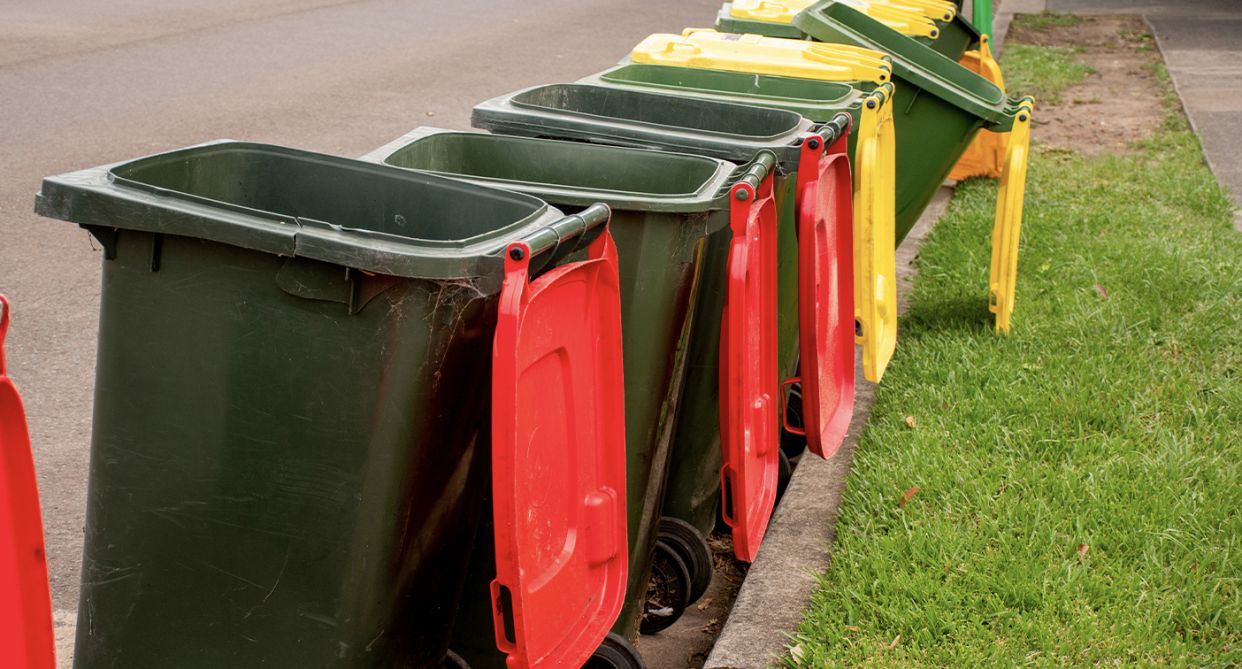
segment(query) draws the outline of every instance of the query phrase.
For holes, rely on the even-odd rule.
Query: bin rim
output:
[[[821,0],[794,16],[794,25],[816,40],[838,42],[844,37],[849,43],[883,52],[891,57],[894,77],[901,77],[931,94],[983,119],[988,125],[1006,122],[1011,104],[1001,89],[920,42],[887,27],[875,19],[835,0]],[[929,69],[922,64],[928,60],[940,69],[968,74],[979,79],[980,87],[989,97],[984,98],[942,74]],[[828,11],[842,14],[850,20],[852,25],[846,25],[832,16],[826,15]],[[865,27],[866,33],[857,30],[855,26]]]
[[[645,98],[654,103],[676,96],[659,93],[587,84],[548,84],[520,90],[475,105],[471,118],[471,126],[501,134],[520,134],[578,140],[611,145],[648,148],[703,155],[736,163],[749,163],[758,152],[765,149],[779,151],[810,131],[815,124],[795,112],[714,100],[698,100],[702,103],[719,106],[721,114],[742,109],[785,115],[790,122],[787,132],[767,137],[731,135],[723,133],[647,123],[602,116],[559,111],[555,109],[517,103],[514,99],[532,91],[556,87],[620,92]],[[536,117],[527,116],[531,113],[559,117],[563,122],[551,125]]]
[[[379,274],[424,279],[492,279],[481,285],[498,288],[503,269],[503,252],[508,242],[526,237],[564,217],[561,211],[529,195],[358,160],[267,144],[224,139],[44,178],[35,200],[35,214],[71,222],[93,231],[128,230],[193,237],[282,256],[303,257]],[[483,234],[456,240],[427,240],[343,226],[324,221],[256,209],[134,181],[125,175],[125,169],[165,160],[211,155],[223,151],[252,151],[310,161],[423,186],[525,205],[529,214]]]
[[[737,104],[731,101],[741,98],[753,99],[756,106],[763,106],[797,113],[814,123],[821,123],[831,119],[838,112],[845,111],[856,116],[864,100],[870,95],[870,91],[835,82],[825,82],[774,75],[756,75],[727,71],[684,68],[673,66],[635,63],[627,59],[617,65],[582,79],[578,83],[641,91],[651,89],[666,91],[673,95]],[[656,83],[648,84],[617,78],[616,74],[632,68],[642,70],[649,68],[663,68],[673,71],[683,71],[697,73],[709,72],[715,76],[762,81],[781,80],[822,84],[825,89],[839,87],[846,89],[847,94],[834,100],[816,100],[811,98],[744,93],[734,93],[693,86],[679,87]]]
[[[536,138],[453,130],[423,126],[415,129],[364,156],[361,160],[526,194],[542,199],[555,206],[586,206],[601,201],[615,211],[626,210],[677,213],[694,213],[720,209],[727,207],[727,194],[723,193],[738,168],[736,163],[706,156],[629,147],[566,141],[560,139]],[[389,160],[405,149],[429,138],[444,135],[476,137],[482,141],[523,146],[525,150],[555,147],[561,149],[576,150],[633,161],[698,163],[712,166],[712,172],[696,190],[683,193],[658,194],[614,189],[563,186],[533,181],[513,180],[393,165]]]

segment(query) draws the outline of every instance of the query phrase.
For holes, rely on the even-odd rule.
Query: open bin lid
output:
[[[606,230],[589,247],[589,260],[563,265],[528,283],[532,247],[525,242],[512,243],[507,250],[493,357],[493,481],[497,576],[491,587],[497,646],[508,655],[508,668],[581,667],[605,637],[621,609],[627,577],[627,548],[624,407],[619,290],[615,246]]]
[[[892,99],[887,88],[876,89],[864,104],[858,127],[855,151],[854,196],[854,247],[856,340],[863,348],[864,377],[878,384],[896,346],[897,316],[895,245],[895,149]]]
[[[43,531],[34,466],[24,410],[20,396],[5,370],[4,341],[10,319],[8,300],[0,295],[0,593],[5,593],[0,598],[0,666],[15,669],[55,669],[53,624]]]
[[[1009,136],[1001,171],[992,239],[992,251],[989,284],[989,308],[996,316],[996,332],[1010,332],[1009,320],[1014,306],[1016,283],[1017,260],[1019,249],[1025,180],[1029,150],[1030,123],[1033,100],[1024,98],[1018,115]]]
[[[1013,114],[1002,91],[992,83],[918,41],[897,32],[852,7],[829,0],[821,0],[794,17],[794,25],[815,39],[825,42],[849,44],[876,50],[891,57],[893,75],[979,118],[988,125],[1012,123]],[[911,95],[916,92],[897,91],[902,95]]]
[[[882,53],[849,45],[816,43],[799,40],[721,33],[711,30],[686,29],[681,35],[659,33],[650,36],[633,49],[630,57],[632,62],[793,77],[838,82],[867,82],[878,84],[890,81],[891,67]]]
[[[735,557],[744,561],[754,561],[775,503],[779,463],[777,332],[777,219],[770,171],[757,181],[740,180],[731,190],[732,203],[730,216],[733,236],[730,246],[720,340],[720,428],[723,462],[721,470],[724,520],[732,527]]]
[[[797,434],[805,434],[808,450],[823,458],[833,457],[844,439],[852,416],[855,396],[855,358],[852,178],[847,153],[848,134],[843,135],[827,150],[817,137],[803,142],[797,197],[799,236],[799,320],[800,376],[785,382],[801,381],[804,428],[800,430],[786,424],[786,429]]]

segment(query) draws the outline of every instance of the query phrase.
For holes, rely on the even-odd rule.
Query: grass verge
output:
[[[896,355],[877,394],[871,422],[859,445],[838,522],[834,558],[795,637],[797,665],[818,667],[1019,666],[1238,666],[1242,661],[1242,239],[1230,226],[1231,204],[1203,163],[1198,141],[1181,122],[1171,121],[1132,155],[1088,157],[1063,149],[1034,146],[1028,178],[1017,304],[1012,336],[995,336],[985,302],[996,181],[975,179],[964,182],[925,246]]]
[[[1006,46],[1000,62],[1004,75],[1007,94],[1011,97],[1030,95],[1047,104],[1060,104],[1062,94],[1068,87],[1078,83],[1088,74],[1096,71],[1092,67],[1073,61],[1073,55],[1082,51],[1071,48],[1037,46],[1013,43]]]

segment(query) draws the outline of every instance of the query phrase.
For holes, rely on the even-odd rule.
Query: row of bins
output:
[[[643,665],[629,639],[664,629],[708,588],[714,560],[703,538],[719,524],[730,529],[737,558],[755,560],[790,456],[832,457],[844,438],[853,409],[855,348],[861,345],[864,376],[878,383],[897,342],[894,250],[981,129],[1008,131],[989,296],[1000,330],[1008,330],[1030,102],[1007,100],[995,85],[854,7],[825,0],[796,13],[792,25],[825,43],[706,31],[653,35],[617,66],[580,82],[528,88],[476,106],[471,124],[491,134],[420,128],[358,160],[245,142],[219,142],[44,179],[35,211],[85,227],[103,247],[104,264],[87,520],[74,667],[267,666],[532,668]],[[903,0],[941,11],[938,39],[963,19],[935,0]]]

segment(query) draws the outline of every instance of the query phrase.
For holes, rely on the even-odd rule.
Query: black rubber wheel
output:
[[[778,483],[776,495],[776,503],[778,505],[788,486],[792,476],[792,467],[790,462],[783,449],[779,454]]]
[[[688,568],[673,548],[663,541],[657,541],[644,606],[644,612],[639,629],[642,634],[654,634],[668,628],[678,620],[690,603],[691,576]]]
[[[790,385],[789,393],[785,409],[785,420],[792,427],[801,428],[805,427],[801,389],[800,383],[795,383]],[[796,458],[805,451],[807,444],[805,435],[797,435],[787,431],[782,427],[780,434],[780,446],[783,453],[789,458]]]
[[[447,652],[443,665],[444,669],[470,669],[469,664],[460,656],[450,649]]]
[[[633,645],[623,637],[610,631],[605,639],[583,666],[583,669],[648,669],[641,655]]]
[[[705,539],[690,523],[674,517],[661,517],[659,526],[658,540],[665,543],[676,552],[688,568],[691,578],[689,604],[695,603],[704,595],[711,582],[714,570],[714,562],[712,552]]]

